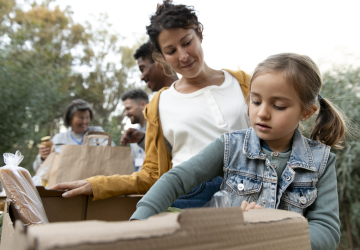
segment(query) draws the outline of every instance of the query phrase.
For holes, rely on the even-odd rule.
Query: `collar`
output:
[[[306,169],[312,171],[317,171],[315,166],[313,156],[309,145],[306,141],[306,138],[302,136],[299,130],[296,130],[293,137],[292,152],[290,156],[289,163],[292,168],[301,168]],[[243,152],[248,158],[253,159],[266,159],[266,156],[261,150],[260,140],[256,133],[251,126],[246,132],[244,141]]]
[[[147,121],[156,126],[158,126],[159,122],[159,111],[158,109],[159,105],[159,101],[161,92],[169,88],[167,87],[165,87],[163,88],[157,92],[150,102],[148,103],[143,111],[144,116]]]

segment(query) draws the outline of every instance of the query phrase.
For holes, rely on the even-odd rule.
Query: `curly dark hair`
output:
[[[93,111],[89,103],[81,99],[74,99],[66,108],[63,117],[64,123],[66,127],[70,127],[72,119],[76,111],[84,111],[88,110],[90,114],[90,120],[93,120]]]
[[[152,57],[152,53],[151,42],[149,41],[140,46],[133,55],[135,60],[138,60],[140,58],[147,59],[152,63],[154,63],[154,61]]]
[[[164,1],[162,5],[158,4],[155,14],[150,17],[150,25],[146,27],[149,37],[155,51],[161,53],[161,50],[158,41],[158,37],[161,31],[176,28],[193,29],[199,37],[200,35],[198,30],[199,26],[202,33],[203,29],[203,25],[199,22],[193,6],[177,5]]]
[[[126,92],[121,96],[122,101],[129,99],[136,101],[139,103],[142,101],[145,101],[147,104],[149,101],[148,96],[146,92],[142,90],[138,89],[134,89]]]

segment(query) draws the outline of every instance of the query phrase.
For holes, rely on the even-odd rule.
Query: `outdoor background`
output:
[[[120,95],[131,88],[141,88],[151,93],[140,80],[140,74],[132,55],[140,44],[146,41],[145,26],[149,24],[149,17],[156,9],[156,5],[161,0],[140,0],[136,1],[114,0],[60,0],[56,1],[0,0],[0,153],[21,151],[25,158],[21,165],[31,171],[41,137],[55,134],[65,129],[61,117],[66,105],[75,98],[81,98],[91,103],[95,112],[93,124],[101,126],[112,135],[114,141],[118,146],[123,130],[130,125],[124,115]],[[251,74],[257,64],[271,54],[286,52],[293,52],[309,55],[320,67],[324,80],[323,96],[330,99],[344,110],[352,122],[354,129],[358,131],[360,107],[359,97],[360,77],[360,37],[359,32],[360,16],[358,12],[360,5],[359,0],[349,1],[250,1],[228,0],[218,1],[186,0],[173,2],[194,6],[200,21],[204,26],[203,48],[207,64],[213,68],[241,69]],[[332,151],[337,154],[338,187],[342,228],[342,237],[339,249],[360,249],[360,168],[356,162],[360,162],[360,152],[359,137],[349,138],[344,149]]]

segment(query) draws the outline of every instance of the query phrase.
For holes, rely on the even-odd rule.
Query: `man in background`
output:
[[[145,82],[150,89],[154,92],[158,91],[164,87],[170,87],[172,83],[178,79],[177,75],[173,71],[169,69],[165,69],[166,75],[163,68],[159,62],[155,62],[152,57],[151,43],[148,42],[141,45],[137,50],[134,55],[134,57],[137,61],[138,66],[141,73],[141,80]],[[141,131],[133,128],[129,128],[124,134],[121,139],[120,144],[124,146],[128,143],[138,143],[138,146],[145,150],[145,131]]]
[[[148,96],[143,90],[138,89],[134,89],[124,93],[121,98],[123,102],[125,109],[125,115],[130,118],[131,124],[139,124],[137,130],[144,133],[146,130],[146,121],[142,112],[149,101]],[[140,171],[145,157],[145,153],[143,148],[139,147],[137,143],[130,143],[131,150],[131,154],[133,158],[134,163],[133,172]]]

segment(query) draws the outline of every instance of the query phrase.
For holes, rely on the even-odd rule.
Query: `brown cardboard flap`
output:
[[[179,215],[179,221],[183,228],[189,228],[191,231],[193,228],[206,227],[212,226],[215,224],[220,227],[229,225],[230,224],[237,224],[241,225],[244,224],[243,211],[238,207],[232,207],[230,208],[217,208],[215,211],[214,208],[208,208],[184,209]]]
[[[52,223],[48,225],[29,227],[27,237],[33,241],[37,239],[39,250],[46,249],[64,249],[81,250],[85,249],[90,250],[101,249],[106,246],[106,250],[115,249],[132,249],[153,250],[170,249],[174,250],[225,249],[240,249],[253,250],[258,249],[275,250],[311,250],[307,221],[296,213],[279,210],[263,209],[255,210],[243,214],[241,208],[237,207],[231,208],[211,208],[187,209],[180,213],[163,213],[152,217],[144,221],[118,222],[89,221],[73,223]]]
[[[170,235],[180,229],[180,226],[177,220],[178,214],[173,213],[169,213],[164,216],[156,218],[151,218],[145,221],[117,222],[87,221],[72,223],[52,223],[45,226],[28,228],[28,237],[37,238],[39,239],[38,244],[39,250],[45,249],[62,248],[84,244],[88,244],[111,243],[115,241],[144,238],[159,237],[166,235]]]
[[[247,223],[271,222],[274,221],[282,221],[288,219],[300,218],[301,219],[305,221],[307,221],[301,214],[292,212],[291,211],[272,209],[262,209],[264,210],[260,212],[262,213],[255,212],[257,211],[253,209],[248,211],[244,214],[244,215],[246,219]]]

